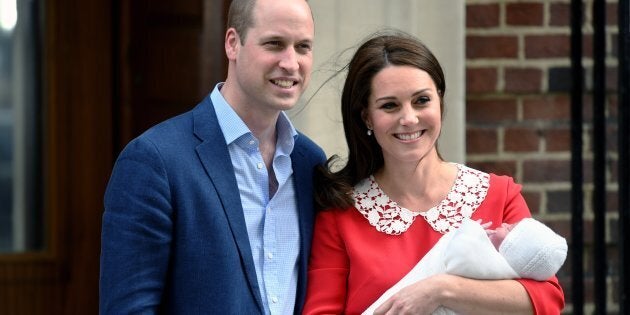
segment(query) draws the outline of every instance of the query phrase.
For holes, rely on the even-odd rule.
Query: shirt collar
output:
[[[251,131],[244,122],[227,102],[220,92],[223,82],[216,84],[210,96],[212,101],[219,125],[223,133],[227,145],[230,145],[238,139],[244,136],[254,137]],[[283,153],[289,155],[292,151],[298,134],[295,128],[289,119],[285,112],[280,112],[276,125],[277,133],[277,153]]]

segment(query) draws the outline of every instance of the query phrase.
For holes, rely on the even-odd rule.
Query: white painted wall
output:
[[[340,111],[340,98],[345,72],[325,84],[323,83],[348,62],[357,45],[372,32],[384,28],[396,28],[417,36],[431,49],[442,65],[446,78],[445,119],[439,146],[440,152],[447,161],[464,162],[465,158],[465,33],[465,4],[463,0],[310,0],[316,27],[314,55],[315,60],[312,81],[300,104],[289,113],[297,128],[306,134],[323,147],[328,156],[335,154],[345,157],[347,152]]]

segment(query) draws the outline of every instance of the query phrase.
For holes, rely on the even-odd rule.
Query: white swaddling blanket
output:
[[[401,289],[429,276],[441,273],[457,275],[469,278],[482,279],[507,279],[518,278],[518,274],[512,268],[504,258],[496,249],[489,239],[483,227],[478,223],[469,219],[465,219],[459,228],[444,235],[426,255],[398,282],[388,290],[362,314],[373,314],[374,310]],[[441,306],[432,314],[456,314],[455,312]]]

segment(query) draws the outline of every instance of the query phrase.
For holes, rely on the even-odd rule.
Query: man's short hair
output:
[[[229,9],[227,19],[227,28],[234,28],[239,36],[241,43],[244,43],[248,31],[254,24],[254,16],[253,12],[257,0],[232,0]],[[282,0],[275,0],[278,1],[284,1]],[[304,0],[307,2],[308,4],[308,0]]]
[[[248,30],[253,26],[254,22],[253,10],[257,0],[232,0],[230,5],[228,14],[227,19],[227,28],[234,28],[239,36],[241,43],[244,43]]]

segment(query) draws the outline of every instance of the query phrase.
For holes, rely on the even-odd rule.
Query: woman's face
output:
[[[368,105],[363,114],[366,125],[373,130],[373,133],[382,149],[385,163],[418,162],[430,153],[437,153],[435,145],[441,131],[441,121],[440,98],[434,82],[427,72],[411,66],[388,66],[375,75],[371,83],[371,94],[368,100]]]

